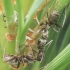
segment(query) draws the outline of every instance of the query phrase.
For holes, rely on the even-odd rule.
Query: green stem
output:
[[[40,2],[37,0],[35,0],[28,14],[28,16],[26,20],[24,29],[22,33],[21,39],[23,42],[24,37],[25,37],[29,27],[31,22],[31,20],[33,16],[37,10],[41,5],[42,3],[43,5],[44,0],[41,0]],[[37,5],[37,3],[38,3],[38,4]]]
[[[17,32],[16,45],[16,53],[19,54],[20,52],[19,47],[21,44],[21,34],[24,28],[24,22],[23,11],[22,7],[21,2],[20,0],[16,0],[17,4],[18,14],[18,28]],[[24,38],[24,40],[25,40],[25,39]],[[19,52],[18,53],[18,51],[19,51]]]
[[[26,47],[24,45],[25,45],[25,41],[26,41],[26,33],[27,33],[29,27],[31,22],[31,20],[34,14],[44,1],[44,0],[41,0],[41,1],[36,0],[33,2],[33,5],[31,7],[30,11],[29,11],[27,19],[27,18],[24,26],[22,25],[23,22],[22,22],[23,20],[22,19],[23,18],[22,15],[24,14],[22,13],[22,5],[21,4],[20,1],[17,0],[17,6],[18,6],[18,15],[20,15],[18,16],[19,17],[19,23],[18,23],[18,35],[17,35],[17,43],[16,44],[18,44],[18,45],[16,45],[17,54],[19,49],[19,45],[22,50]],[[23,27],[21,27],[21,24]],[[37,3],[39,3],[37,4]],[[20,7],[21,7],[21,8]],[[21,15],[22,14],[22,15]],[[19,34],[20,33],[20,34]],[[19,44],[18,43],[19,43]],[[17,48],[18,47],[18,48]]]
[[[12,3],[12,0],[2,0],[3,2],[3,4],[5,11],[7,19],[7,23],[8,22],[7,24],[9,25],[10,24],[14,21],[14,11]],[[12,19],[13,21],[11,21]]]

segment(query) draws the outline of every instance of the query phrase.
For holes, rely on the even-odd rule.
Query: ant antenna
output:
[[[60,32],[54,28],[51,26],[51,28],[56,32]]]
[[[66,11],[67,7],[65,7],[64,10],[65,10],[64,17],[63,24],[62,25],[62,29],[63,27],[65,22],[66,16]]]

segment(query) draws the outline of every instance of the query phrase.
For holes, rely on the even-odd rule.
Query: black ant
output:
[[[39,45],[37,47],[39,51],[37,55],[37,60],[41,62],[43,60],[44,56],[44,47],[45,45],[50,45],[51,44],[53,40],[52,39],[49,43],[47,39],[48,39],[49,28],[50,28],[48,24],[44,25],[46,24],[40,26],[44,26],[45,27],[41,28],[42,34],[41,38],[39,39],[37,43]],[[48,46],[48,47],[49,47],[50,46]]]
[[[28,65],[34,63],[35,61],[35,59],[30,56],[32,55],[16,55],[6,54],[6,50],[4,49],[3,61],[6,62],[14,68],[18,69],[20,66],[22,62],[22,64],[23,65],[24,67],[26,62]]]

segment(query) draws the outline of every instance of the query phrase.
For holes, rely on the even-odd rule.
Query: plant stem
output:
[[[14,18],[14,8],[13,10],[12,0],[2,0],[3,2],[3,4],[5,11],[7,19],[7,24],[9,28],[9,25],[13,24]]]
[[[16,51],[18,54],[19,48],[20,45],[20,49],[25,50],[23,49],[25,48],[26,34],[27,32],[31,22],[31,20],[33,16],[37,10],[41,5],[44,1],[44,0],[39,1],[37,0],[34,1],[32,7],[31,5],[31,9],[29,11],[28,16],[26,20],[25,25],[24,23],[22,19],[23,19],[23,18],[22,14],[23,15],[22,11],[22,7],[21,2],[17,0],[18,12],[18,19],[19,17],[18,21],[19,19],[18,26],[18,30],[17,39],[16,43],[17,41],[16,46]],[[38,3],[38,4],[37,5],[37,3]],[[20,9],[20,7],[21,7],[21,8]],[[22,53],[23,53],[23,52],[22,51]],[[20,50],[20,51],[21,51],[21,50]]]

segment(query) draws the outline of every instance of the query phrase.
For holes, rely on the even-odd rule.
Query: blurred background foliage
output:
[[[47,9],[48,12],[49,10],[49,15],[50,15],[52,11],[57,10],[58,10],[60,14],[60,18],[59,19],[58,24],[62,26],[64,21],[64,25],[63,28],[59,28],[55,27],[59,32],[58,33],[56,32],[51,28],[49,32],[49,35],[48,42],[51,40],[53,40],[52,44],[50,46],[47,51],[46,50],[44,56],[45,54],[45,56],[42,62],[43,63],[38,62],[38,61],[31,65],[26,66],[22,66],[21,64],[21,68],[17,70],[41,70],[39,69],[44,70],[70,70],[70,43],[69,45],[70,41],[70,0],[43,0],[39,1],[35,0],[37,1],[31,0],[15,0],[17,1],[13,0],[10,0],[12,5],[12,8],[14,10],[18,12],[20,12],[18,8],[18,7],[20,3],[20,7],[19,8],[23,11],[22,15],[23,13],[23,19],[22,19],[24,23],[27,23],[29,21],[28,25],[29,25],[26,30],[30,27],[30,28],[34,28],[37,24],[36,20],[33,20],[32,18],[35,13],[38,15],[38,18],[40,22],[43,17]],[[16,40],[10,41],[7,42],[6,36],[5,38],[7,31],[8,33],[8,29],[5,27],[7,26],[6,22],[3,21],[3,15],[4,13],[2,12],[7,10],[4,10],[4,7],[5,3],[4,5],[5,0],[1,0],[3,1],[0,0],[0,67],[3,70],[14,70],[13,67],[12,69],[10,65],[9,67],[9,64],[3,62],[3,57],[4,47],[7,46],[6,48],[7,54],[14,54],[14,55],[16,54],[15,50],[16,50],[15,48],[16,44]],[[27,19],[26,18],[26,22],[23,20],[28,13],[30,13]],[[6,0],[7,5],[9,6],[10,9],[11,7],[8,5],[9,4],[9,0]],[[22,35],[18,33],[20,36],[24,36],[25,37],[23,34],[23,33],[22,34]],[[40,11],[38,11],[38,9],[43,9]],[[24,30],[21,31],[24,32],[25,34]],[[20,25],[23,23],[18,24]],[[22,40],[21,40],[22,42],[24,41]],[[9,12],[8,9],[7,11]],[[64,53],[63,51],[64,48]],[[30,26],[29,24],[30,22]],[[19,4],[16,4],[17,3]],[[65,58],[66,57],[68,58]]]

